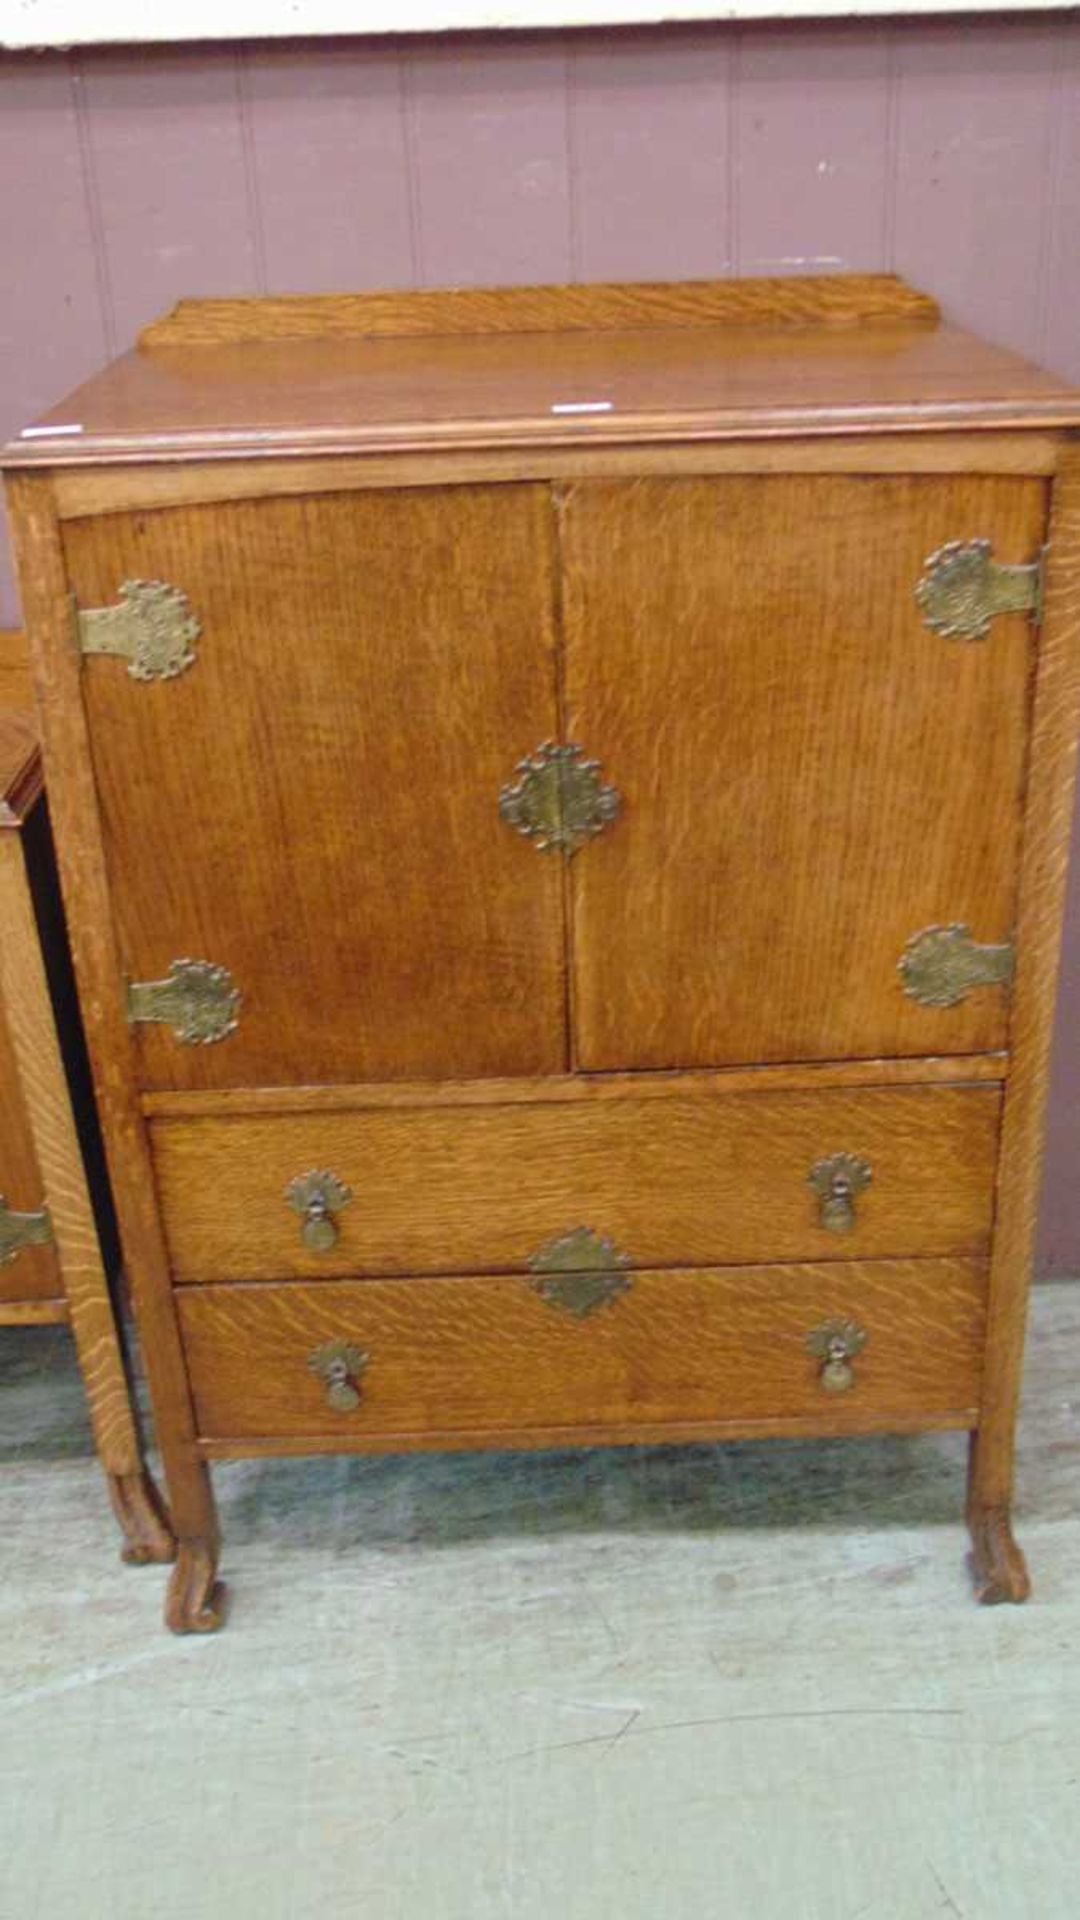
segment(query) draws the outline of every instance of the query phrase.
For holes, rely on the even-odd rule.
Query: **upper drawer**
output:
[[[609,1240],[636,1266],[978,1252],[989,1240],[1000,1093],[991,1086],[570,1098],[521,1105],[352,1110],[152,1121],[153,1154],[175,1275],[180,1280],[520,1271],[551,1241],[582,1226]],[[304,1221],[285,1199],[289,1183],[310,1172],[329,1172],[352,1193],[319,1235],[331,1244],[311,1251],[300,1236]],[[869,1169],[867,1185],[856,1171],[850,1205],[829,1187],[844,1166],[809,1176],[837,1155],[848,1155]]]

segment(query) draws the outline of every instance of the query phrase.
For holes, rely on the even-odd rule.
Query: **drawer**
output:
[[[635,1266],[714,1265],[793,1259],[974,1253],[985,1250],[990,1230],[1000,1091],[985,1085],[665,1096],[571,1097],[532,1104],[320,1111],[154,1120],[151,1130],[155,1167],[175,1276],[180,1283],[227,1279],[523,1271],[547,1242],[583,1225],[611,1239]],[[309,1251],[285,1196],[288,1183],[312,1170],[330,1170],[352,1193],[335,1217],[336,1239],[323,1251]],[[870,1183],[855,1196],[851,1229],[837,1232],[822,1225],[822,1201],[808,1182],[812,1168],[838,1154],[852,1155],[871,1169]]]
[[[344,1448],[372,1441],[414,1443],[577,1431],[584,1437],[632,1438],[664,1429],[794,1425],[820,1432],[972,1423],[978,1406],[985,1295],[984,1262],[954,1260],[832,1263],[794,1267],[634,1272],[625,1291],[579,1318],[566,1291],[560,1305],[527,1276],[483,1276],[335,1282],[320,1285],[236,1284],[184,1290],[176,1298],[201,1437],[279,1440],[332,1437]],[[851,1386],[829,1390],[808,1342],[817,1330],[843,1322],[858,1326],[866,1341],[850,1361]],[[331,1367],[336,1355],[344,1377],[336,1387],[315,1369]]]

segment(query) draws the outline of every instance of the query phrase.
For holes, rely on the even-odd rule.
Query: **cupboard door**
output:
[[[1009,477],[774,476],[576,484],[563,495],[566,729],[622,793],[621,817],[572,862],[576,1058],[584,1069],[642,1068],[988,1050],[1006,1043],[1007,995],[984,986],[951,1007],[921,1005],[904,993],[897,965],[909,939],[932,926],[965,922],[977,942],[1006,942],[1012,929],[1033,633],[1024,614],[997,616],[983,641],[943,638],[926,627],[913,594],[928,555],[948,541],[988,537],[999,562],[1029,562],[1043,540],[1047,499],[1042,481]]]
[[[184,1045],[165,1024],[133,1027],[143,1084],[160,1088],[558,1071],[565,1065],[564,948],[560,873],[498,820],[498,795],[518,758],[555,729],[551,507],[546,488],[483,486],[248,501],[119,515],[67,524],[64,535],[72,586],[81,610],[114,604],[124,580],[163,580],[182,590],[200,624],[195,662],[176,678],[140,683],[118,658],[87,655],[84,688],[122,963],[132,982],[161,980],[176,958],[200,959],[227,969],[242,997],[236,1030],[214,1045]]]

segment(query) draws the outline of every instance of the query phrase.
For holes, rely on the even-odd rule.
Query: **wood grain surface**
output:
[[[370,293],[187,299],[140,331],[138,344],[143,350],[166,346],[207,346],[229,341],[320,337],[381,337],[714,327],[718,324],[777,326],[855,325],[884,320],[935,326],[941,317],[936,301],[892,274],[832,274],[822,276],[639,283],[600,283],[391,291]]]
[[[18,1018],[18,1001],[14,1009],[8,1007],[0,990],[0,1193],[11,1208],[21,1211],[38,1211],[45,1203],[44,1187],[32,1137],[25,1095],[15,1055],[10,1024],[12,1017]],[[46,1302],[61,1296],[63,1289],[56,1245],[52,1242],[23,1249],[9,1265],[0,1266],[0,1325],[8,1321],[14,1303]],[[23,854],[17,836],[0,835],[0,860],[9,870],[9,890],[15,895],[17,908],[23,908],[19,883]],[[12,979],[8,990],[25,993],[25,983]],[[11,938],[5,925],[0,950]]]
[[[717,1096],[556,1104],[154,1122],[150,1130],[155,1170],[175,1277],[180,1281],[523,1270],[546,1242],[583,1224],[608,1237],[639,1266],[985,1252],[990,1233],[1000,1094],[996,1088],[944,1088]],[[331,1169],[354,1193],[337,1217],[338,1243],[323,1254],[307,1251],[284,1193],[289,1180],[311,1169]],[[807,1177],[813,1164],[840,1150],[865,1158],[873,1169],[872,1185],[857,1198],[855,1229],[842,1235],[824,1229]]]
[[[212,1117],[350,1112],[356,1109],[406,1109],[442,1106],[503,1106],[553,1102],[560,1104],[669,1100],[673,1095],[698,1096],[929,1085],[984,1085],[1002,1082],[1008,1066],[1004,1051],[975,1055],[810,1062],[704,1070],[618,1074],[564,1074],[515,1079],[378,1082],[280,1088],[261,1087],[143,1093],[140,1103],[147,1117],[208,1119]]]
[[[955,1260],[635,1273],[630,1291],[580,1322],[543,1301],[526,1278],[454,1278],[187,1289],[176,1299],[201,1433],[205,1437],[338,1435],[343,1446],[362,1446],[365,1433],[431,1441],[459,1426],[512,1446],[514,1427],[635,1424],[653,1435],[667,1423],[803,1416],[820,1422],[821,1432],[842,1432],[849,1415],[887,1430],[891,1418],[973,1415],[979,1392],[985,1287],[984,1263]],[[826,1393],[805,1343],[809,1331],[833,1317],[857,1320],[869,1338],[853,1364],[857,1383],[847,1394]],[[327,1407],[325,1389],[307,1365],[311,1351],[334,1339],[352,1342],[369,1355],[358,1408],[346,1414]]]
[[[57,1257],[95,1445],[124,1535],[124,1558],[134,1563],[172,1560],[175,1544],[156,1491],[144,1468],[133,1405],[70,1102],[21,846],[15,835],[0,835],[0,987],[14,1062],[22,1090],[29,1136],[41,1174],[41,1196],[48,1206]]]
[[[1052,433],[981,430],[975,433],[931,432],[883,435],[845,434],[822,438],[697,441],[687,445],[606,447],[585,445],[527,451],[513,448],[441,454],[434,474],[430,455],[402,453],[251,459],[219,459],[158,464],[131,462],[60,469],[53,478],[60,519],[80,518],[93,513],[219,502],[284,494],[320,494],[371,488],[469,484],[509,481],[633,478],[665,474],[688,476],[721,473],[919,472],[1053,474],[1063,438]]]
[[[988,428],[1068,427],[1080,423],[1080,394],[1067,383],[959,330],[883,322],[862,328],[739,328],[374,339],[256,341],[128,354],[74,393],[3,451],[4,465],[62,468],[116,461],[327,453],[671,444],[728,439]]]
[[[1018,915],[1018,965],[1009,1035],[1012,1057],[1003,1120],[997,1218],[991,1274],[987,1356],[980,1424],[972,1454],[969,1505],[977,1561],[990,1598],[1024,1598],[1028,1589],[1023,1563],[1010,1549],[1008,1510],[1011,1497],[1015,1424],[1023,1359],[1025,1323],[1041,1182],[1041,1156],[1054,1010],[1054,992],[1072,825],[1072,801],[1080,711],[1080,449],[1074,447],[1054,486],[1044,613],[1040,635]]]
[[[566,1065],[561,873],[498,820],[498,795],[519,759],[556,731],[550,513],[544,489],[471,488],[255,502],[66,523],[63,539],[79,604],[107,605],[125,577],[167,579],[184,590],[202,625],[197,664],[173,682],[137,684],[117,659],[88,659],[83,684],[123,968],[132,980],[163,978],[173,958],[203,958],[228,968],[243,997],[238,1030],[220,1045],[184,1047],[162,1026],[135,1029],[140,1078],[149,1086],[212,1086],[451,1074],[551,1072]]]
[[[31,645],[58,864],[112,1186],[120,1221],[126,1270],[137,1312],[176,1538],[177,1561],[166,1614],[176,1629],[200,1631],[221,1622],[221,1597],[215,1573],[219,1532],[209,1473],[194,1446],[193,1418],[179,1334],[169,1298],[167,1257],[156,1206],[148,1148],[133,1075],[131,1049],[121,993],[122,971],[116,948],[91,756],[81,695],[81,660],[73,645],[70,599],[50,483],[44,476],[18,476],[7,482],[22,601]]]
[[[3,708],[3,680],[0,674],[0,828],[18,828],[41,796],[43,785],[43,774],[37,721],[29,706]]]
[[[580,484],[563,495],[566,726],[624,796],[622,817],[572,864],[576,1063],[591,1070],[999,1048],[1007,1030],[1007,998],[1000,990],[978,990],[953,1009],[922,1008],[902,993],[896,966],[908,938],[933,924],[965,922],[979,941],[1007,940],[1013,927],[1032,652],[1031,626],[1022,615],[996,620],[986,643],[964,644],[929,632],[913,597],[926,557],[948,540],[987,536],[1001,561],[1031,561],[1045,533],[1046,494],[1042,482],[1008,478],[818,476]]]

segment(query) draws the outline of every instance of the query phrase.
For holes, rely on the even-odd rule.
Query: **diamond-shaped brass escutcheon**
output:
[[[583,1226],[547,1242],[529,1261],[534,1289],[546,1303],[580,1320],[609,1304],[630,1289],[632,1281],[628,1271],[630,1256],[619,1250],[612,1241]]]
[[[586,759],[580,746],[547,741],[516,766],[517,781],[503,788],[499,798],[499,817],[542,852],[555,851],[569,858],[617,817],[622,801],[615,787],[601,782],[599,761]]]

